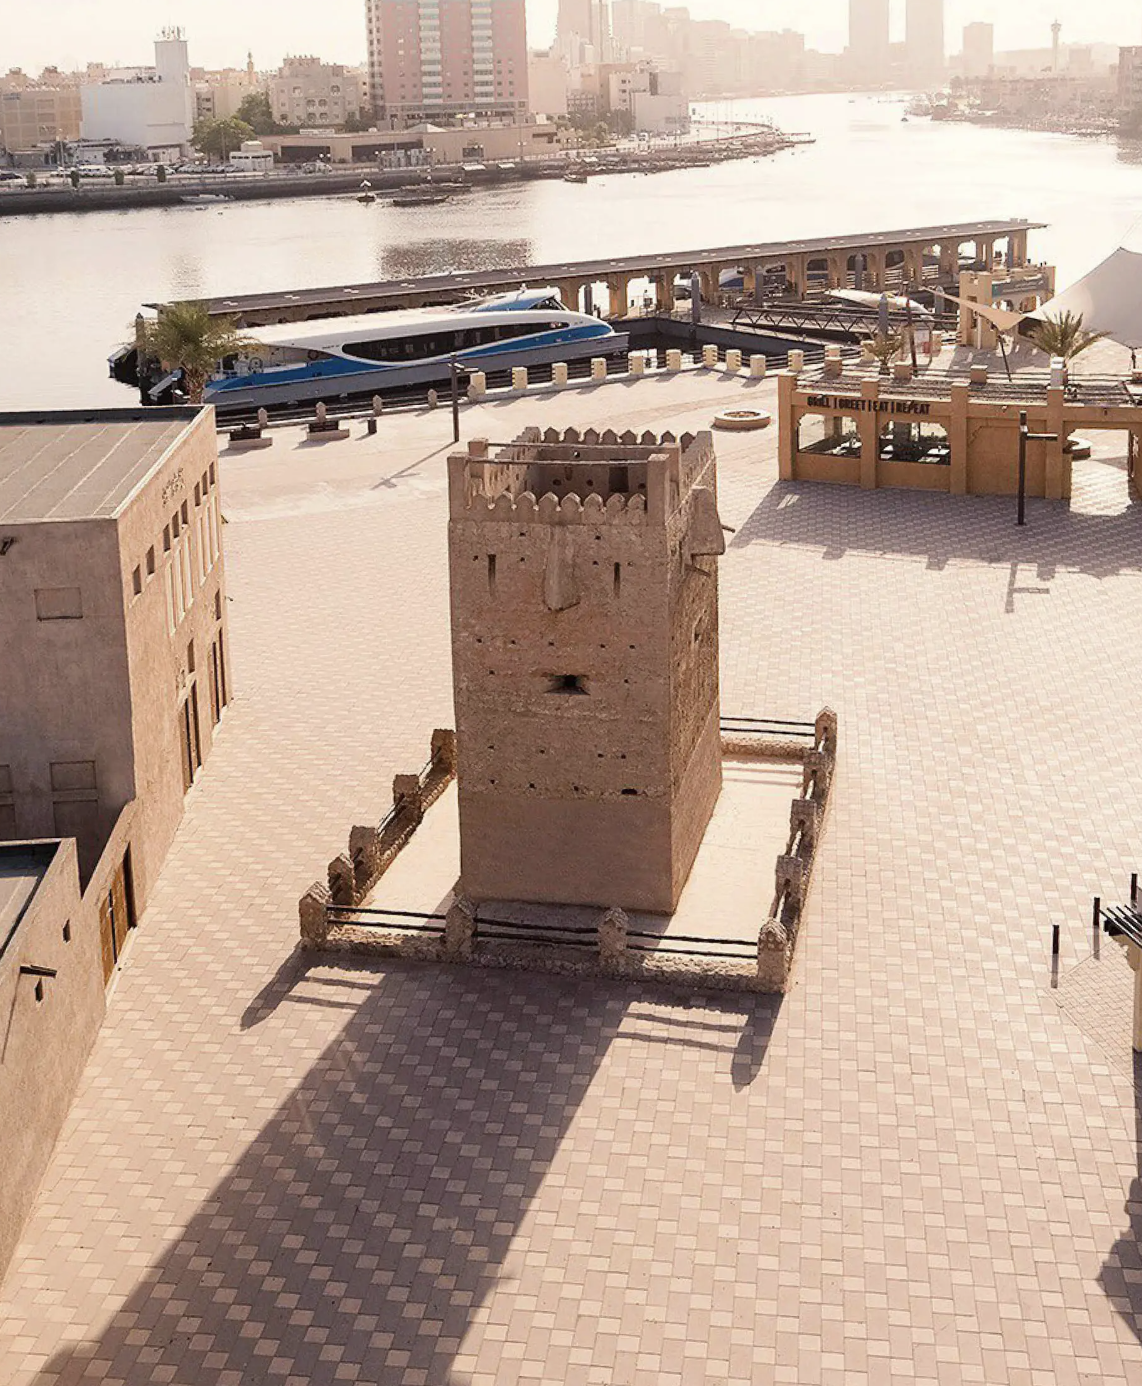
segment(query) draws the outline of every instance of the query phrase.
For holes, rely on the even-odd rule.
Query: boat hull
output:
[[[451,371],[449,359],[436,358],[415,364],[390,366],[363,366],[360,371],[273,384],[271,373],[266,372],[266,384],[239,388],[207,390],[205,402],[213,404],[221,417],[239,411],[281,408],[319,402],[331,403],[416,388],[450,383]],[[607,336],[478,356],[465,354],[456,361],[463,376],[479,371],[492,373],[600,356],[607,357],[626,352],[630,341],[626,333],[615,333]]]

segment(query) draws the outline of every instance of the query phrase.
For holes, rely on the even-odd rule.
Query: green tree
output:
[[[222,120],[201,120],[195,124],[192,137],[194,147],[212,159],[225,163],[230,153],[237,151],[243,142],[254,138],[255,131],[248,123],[235,117]]]
[[[201,403],[208,378],[225,358],[256,348],[258,344],[241,334],[234,318],[212,316],[206,304],[194,302],[177,302],[164,309],[158,318],[144,323],[138,335],[143,355],[157,359],[166,371],[180,369],[183,373],[187,396],[191,403]]]
[[[252,92],[244,98],[238,108],[235,118],[249,126],[254,133],[259,136],[273,134],[279,130],[274,118],[269,97],[265,92]]]
[[[1088,331],[1083,326],[1083,315],[1066,311],[1057,317],[1046,317],[1030,334],[1032,343],[1051,357],[1059,357],[1068,363],[1095,344],[1107,338],[1108,333]]]

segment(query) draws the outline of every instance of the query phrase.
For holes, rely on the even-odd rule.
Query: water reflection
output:
[[[381,247],[378,256],[378,271],[382,280],[454,272],[486,270],[515,265],[525,265],[533,261],[535,254],[533,243],[527,239],[498,240],[454,239],[443,238]]]

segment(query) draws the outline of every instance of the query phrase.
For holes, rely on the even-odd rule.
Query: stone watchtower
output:
[[[485,441],[449,458],[451,602],[461,841],[461,890],[471,898],[588,905],[670,913],[678,902],[721,789],[717,557],[726,549],[716,502],[716,461],[711,437],[559,433],[532,429],[492,456]]]

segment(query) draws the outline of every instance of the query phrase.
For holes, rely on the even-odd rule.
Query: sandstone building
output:
[[[186,408],[0,415],[0,801],[0,840],[74,838],[85,886],[127,806],[133,805],[134,821],[117,891],[119,921],[132,917],[147,897],[181,817],[184,795],[205,758],[230,692],[216,441],[211,410]],[[122,943],[111,924],[102,951],[108,972]]]
[[[449,459],[451,594],[461,839],[461,889],[471,898],[578,904],[668,913],[676,907],[721,788],[717,557],[725,548],[716,502],[716,464],[711,437],[642,436],[530,430],[494,456],[481,440]]]

